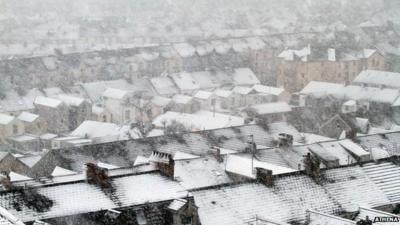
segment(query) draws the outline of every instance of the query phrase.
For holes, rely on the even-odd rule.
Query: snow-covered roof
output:
[[[39,96],[35,99],[34,104],[36,105],[40,105],[53,108],[56,108],[62,104],[62,101],[57,99],[47,97]]]
[[[208,99],[213,96],[213,92],[203,91],[201,90],[197,92],[194,96],[195,98],[202,99],[206,99],[204,100]]]
[[[17,92],[13,91],[8,91],[4,94],[6,94],[5,98],[1,99],[0,100],[0,112],[7,112],[24,111],[28,111],[34,109],[34,104],[33,106],[34,101],[37,96],[43,96],[43,93],[36,89],[30,89],[32,90],[28,90],[26,95],[24,96],[20,96]]]
[[[191,45],[187,43],[178,43],[173,45],[175,49],[181,57],[185,58],[190,57],[194,55],[196,51],[196,48],[195,48]]]
[[[255,168],[257,167],[267,169],[272,171],[274,175],[294,172],[297,171],[293,169],[288,167],[285,167],[269,163],[260,161],[256,159],[252,159],[251,157],[236,155],[231,154],[227,156],[225,170],[228,172],[244,176],[246,177],[255,179],[256,177]]]
[[[356,84],[364,84],[369,86],[373,86],[377,87],[382,86],[396,88],[400,88],[400,73],[390,72],[386,71],[368,70],[364,70],[354,79],[353,83]]]
[[[49,140],[57,137],[59,135],[50,133],[46,133],[42,135],[41,134],[40,138],[45,140]]]
[[[296,59],[296,58],[300,58],[301,61],[308,61],[308,57],[311,53],[311,49],[310,46],[307,46],[300,50],[296,50],[288,49],[281,52],[278,56],[280,58],[282,58],[288,61],[292,61]]]
[[[178,104],[186,104],[190,103],[193,98],[192,97],[187,95],[177,94],[178,95],[174,95],[172,99],[173,101],[174,102]]]
[[[135,91],[133,90],[143,91],[147,91],[151,92],[150,88],[150,84],[145,84],[145,80],[138,82],[138,84],[133,85],[128,83],[127,81],[123,79],[118,79],[120,80],[100,81],[92,82],[88,83],[84,83],[80,84],[80,85],[84,91],[88,96],[92,102],[99,102],[101,98],[102,95],[107,88],[112,88],[129,91]]]
[[[344,96],[344,92],[343,94],[344,88],[345,87],[343,84],[324,82],[316,81],[312,81],[306,85],[300,92],[300,94],[310,94],[316,97],[321,97],[325,96],[330,95],[334,96],[338,98],[343,98]]]
[[[240,117],[233,116],[224,114],[209,112],[211,111],[200,111],[193,114],[181,113],[169,111],[157,117],[153,120],[153,124],[157,127],[164,127],[164,122],[167,122],[167,125],[173,121],[177,121],[183,124],[191,130],[205,130],[222,128],[226,127],[244,125],[244,119]]]
[[[116,169],[120,167],[114,165],[102,162],[98,162],[96,163],[97,165],[98,166],[102,168],[105,168],[110,170],[112,169]]]
[[[226,98],[230,97],[232,93],[232,91],[228,90],[218,89],[214,91],[214,94],[219,97]]]
[[[215,157],[202,157],[200,158],[192,159],[175,161],[174,178],[179,181],[182,186],[186,189],[190,189],[199,188],[232,182],[228,175],[224,172],[224,164],[217,161]]]
[[[18,119],[25,122],[29,122],[29,123],[33,122],[40,117],[39,116],[39,115],[27,112],[22,112],[18,117]]]
[[[200,89],[200,87],[197,83],[196,80],[194,80],[190,73],[184,72],[179,73],[171,74],[170,76],[173,80],[177,87],[182,91],[183,91],[190,90],[188,91],[196,90]]]
[[[51,175],[52,176],[54,177],[59,176],[64,176],[77,174],[77,172],[73,171],[57,166],[56,166],[53,171]]]
[[[72,106],[80,106],[85,100],[84,98],[72,96],[64,94],[61,94],[60,96],[59,94],[57,98],[62,101],[67,105]]]
[[[262,115],[279,113],[283,113],[290,112],[291,110],[291,106],[287,104],[289,103],[283,102],[272,102],[274,103],[269,103],[254,105],[250,107],[251,109],[255,110],[256,113]]]
[[[177,211],[181,209],[182,207],[186,205],[187,201],[186,199],[176,199],[174,200],[169,204],[168,209],[170,210]]]
[[[92,105],[92,112],[93,114],[100,115],[104,113],[106,109],[103,107],[95,105]]]
[[[113,185],[115,198],[109,196],[99,187],[95,185],[89,184],[85,181],[61,183],[56,185],[35,187],[39,193],[53,201],[54,205],[43,212],[39,212],[33,209],[27,207],[24,198],[13,198],[14,192],[4,192],[0,197],[2,204],[9,206],[8,211],[13,214],[24,222],[33,221],[39,218],[45,219],[50,218],[68,216],[83,213],[93,212],[108,209],[146,204],[147,203],[171,200],[180,198],[184,198],[189,194],[179,184],[164,177],[156,173],[147,173],[143,174],[133,175],[111,178]],[[18,202],[18,209],[10,202]]]
[[[251,69],[247,68],[236,68],[235,70],[234,68],[233,79],[235,85],[251,85],[260,84],[260,82],[258,78],[256,76]]]
[[[156,60],[159,56],[160,54],[157,52],[144,51],[140,53],[140,55],[143,59],[147,61],[151,61]]]
[[[114,88],[108,88],[103,92],[102,96],[105,97],[115,99],[122,99],[129,93],[128,91]]]
[[[150,81],[157,93],[161,95],[168,95],[180,93],[179,92],[177,88],[173,82],[170,77],[153,77],[155,78],[151,78]]]
[[[93,121],[88,120],[86,121],[85,121],[81,124],[73,131],[72,131],[70,135],[72,136],[84,138],[87,137],[93,139],[93,138],[97,138],[109,136],[115,137],[117,141],[122,132],[121,131],[121,127],[116,124],[103,122]]]
[[[164,107],[162,106],[167,106],[172,100],[172,99],[160,96],[154,96],[151,100],[152,103],[157,106]]]
[[[284,92],[284,89],[282,88],[275,87],[269,86],[258,84],[257,84],[252,87],[255,91],[256,91],[260,93],[269,94],[273,95],[278,96]]]
[[[198,156],[191,154],[186,153],[178,151],[176,152],[175,153],[173,157],[174,160],[185,160],[198,158],[201,156]]]
[[[207,71],[199,71],[195,72],[191,72],[191,76],[202,89],[207,89],[216,88],[228,83],[232,82],[229,76],[225,73],[221,71],[213,71],[215,72]]]
[[[12,171],[9,173],[10,179],[13,182],[21,181],[32,180],[32,178],[25,176],[15,172]]]
[[[0,113],[0,124],[3,125],[7,125],[12,122],[15,118],[16,117],[5,114]]]
[[[253,91],[254,90],[250,87],[240,86],[235,86],[232,90],[233,93],[241,94],[242,95],[246,95]]]

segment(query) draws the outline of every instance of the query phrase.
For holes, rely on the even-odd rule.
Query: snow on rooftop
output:
[[[123,99],[128,93],[128,91],[119,89],[112,88],[108,88],[103,92],[102,96],[104,97],[116,99]]]
[[[370,154],[366,151],[360,146],[352,141],[348,139],[344,139],[346,140],[341,140],[339,141],[340,145],[349,151],[353,154],[359,157],[368,157],[369,155]]]
[[[226,171],[229,172],[251,178],[255,179],[256,178],[255,169],[257,167],[263,168],[272,171],[274,175],[294,172],[297,170],[292,169],[292,168],[280,166],[265,162],[260,161],[256,159],[253,159],[250,157],[235,155],[228,155],[226,161]]]
[[[176,152],[175,153],[173,159],[176,160],[191,159],[198,158],[201,156],[198,156],[191,154],[186,153],[178,151]]]
[[[85,121],[80,125],[73,131],[72,131],[70,135],[72,136],[84,138],[86,137],[89,138],[99,138],[109,136],[115,136],[117,141],[121,134],[121,126],[117,125],[118,124],[104,122],[92,121],[88,120],[86,121]]]
[[[153,120],[153,124],[157,127],[164,127],[164,124],[166,121],[168,126],[173,120],[177,121],[183,124],[191,130],[205,130],[222,128],[226,127],[244,125],[244,119],[240,117],[233,116],[219,113],[215,113],[215,117],[213,112],[207,111],[200,111],[193,114],[181,113],[169,111],[157,117]]]
[[[252,87],[253,89],[254,90],[260,93],[269,94],[273,95],[278,96],[284,92],[284,89],[282,88],[275,87],[269,86],[258,84],[257,84]]]
[[[73,175],[77,174],[77,172],[73,171],[57,166],[56,166],[53,171],[51,175],[51,176],[55,177],[58,176],[62,176]]]
[[[187,43],[178,43],[173,45],[175,49],[181,57],[185,58],[193,56],[195,54],[196,50],[193,46]]]
[[[176,199],[170,203],[168,207],[168,209],[176,211],[180,210],[185,204],[186,206],[187,200],[185,199]]]
[[[97,166],[102,167],[100,168],[105,168],[110,170],[113,169],[117,169],[120,167],[106,163],[101,162],[97,162]]]
[[[41,134],[40,138],[45,140],[49,140],[57,137],[59,135],[50,133],[46,133],[42,135]]]
[[[39,115],[27,112],[22,112],[18,117],[18,119],[25,122],[30,122],[28,123],[34,122],[38,117],[39,119]]]
[[[243,39],[232,39],[228,40],[228,41],[232,47],[232,49],[236,52],[241,53],[246,51],[250,49],[249,48],[247,41],[246,43]]]
[[[342,84],[325,82],[313,81],[312,81],[306,85],[300,92],[302,94],[310,94],[316,97],[323,97],[329,95],[335,96],[335,97],[339,98],[343,98],[344,96],[344,90],[345,86]]]
[[[200,99],[204,99],[204,100],[208,99],[213,96],[213,93],[212,92],[204,91],[201,90],[197,92],[194,96],[196,98]]]
[[[137,157],[134,162],[134,166],[140,165],[147,164],[150,162],[149,158],[148,158],[141,156],[137,156]]]
[[[196,80],[194,80],[190,73],[184,72],[180,72],[182,73],[176,73],[169,76],[173,79],[173,80],[178,88],[182,91],[189,90],[195,90],[200,89],[200,87],[197,83]]]
[[[400,73],[390,72],[386,71],[368,70],[364,70],[354,79],[353,83],[360,84],[364,84],[372,86],[378,86],[378,87],[382,85],[387,87],[400,88]]]
[[[179,92],[175,85],[171,79],[170,77],[153,77],[155,78],[151,78],[150,81],[152,85],[159,95],[167,95],[176,94]]]
[[[5,114],[0,113],[0,124],[2,125],[6,125],[12,122],[15,118],[16,117]]]
[[[241,86],[235,86],[232,90],[233,93],[241,94],[242,95],[246,95],[250,93],[253,89],[249,87]]]
[[[10,179],[13,182],[21,181],[32,180],[32,178],[19,174],[15,172],[12,171],[9,173]]]
[[[66,104],[72,106],[79,106],[86,100],[83,98],[78,97],[62,94],[60,96],[59,94],[57,98],[62,101]]]
[[[175,161],[175,165],[174,178],[186,189],[191,189],[212,186],[220,184],[229,183],[233,181],[228,176],[224,170],[224,164],[217,161],[215,157],[205,157],[192,159]]]
[[[235,84],[238,85],[251,85],[260,84],[260,82],[258,78],[256,76],[251,69],[247,68],[236,68],[235,70],[234,68],[233,79]]]
[[[55,108],[61,105],[62,103],[62,101],[57,99],[47,97],[39,96],[35,99],[34,104],[36,105],[40,105],[49,107],[54,108]]]
[[[262,115],[280,113],[284,113],[289,112],[291,111],[291,107],[288,103],[284,102],[275,102],[271,103],[267,103],[263,104],[253,105],[249,108],[254,109],[256,113]]]

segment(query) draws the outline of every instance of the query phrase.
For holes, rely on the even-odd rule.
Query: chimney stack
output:
[[[320,165],[321,163],[319,159],[315,157],[312,156],[310,152],[308,152],[304,159],[305,169],[306,174],[310,176],[316,183],[319,183],[320,181],[321,176],[320,175]]]
[[[278,135],[279,143],[279,147],[288,147],[293,145],[293,136],[289,134],[283,133],[279,133]]]
[[[108,170],[105,168],[98,167],[96,164],[92,163],[86,163],[86,174],[87,180],[89,183],[93,183],[99,185],[103,187],[109,187],[111,184],[108,175]]]
[[[0,180],[0,182],[4,189],[7,191],[11,190],[13,186],[10,178],[9,173],[4,173],[6,174],[2,174]]]
[[[273,177],[273,173],[272,170],[268,170],[263,168],[256,167],[256,177],[257,181],[262,183],[269,187],[272,187],[274,183]]]
[[[155,162],[157,166],[160,171],[160,173],[172,179],[174,179],[174,167],[175,165],[174,160],[172,155],[167,153],[161,153],[157,151],[153,151],[152,155],[150,157],[150,161],[151,161]]]

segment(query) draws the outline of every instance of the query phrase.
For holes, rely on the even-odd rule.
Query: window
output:
[[[107,118],[106,115],[103,115],[103,122],[107,122]]]
[[[18,126],[17,125],[13,125],[13,134],[18,134]]]
[[[192,217],[190,216],[181,216],[181,221],[183,225],[192,225]]]

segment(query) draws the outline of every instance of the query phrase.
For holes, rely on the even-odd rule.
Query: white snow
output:
[[[240,117],[232,116],[218,113],[214,113],[209,111],[200,111],[194,114],[181,113],[169,111],[157,117],[153,120],[153,124],[157,127],[161,128],[164,127],[164,121],[168,125],[174,120],[179,122],[183,124],[188,128],[194,131],[199,130],[205,130],[222,128],[226,127],[244,125],[244,119]]]
[[[39,96],[35,99],[34,104],[37,105],[41,105],[53,108],[55,108],[61,105],[62,103],[62,101],[57,99],[51,98],[40,96]]]
[[[272,171],[274,175],[294,172],[297,171],[291,168],[280,166],[260,161],[254,158],[254,159],[245,156],[231,155],[227,155],[226,164],[226,171],[244,176],[255,179],[256,178],[255,169],[257,167],[263,168]]]
[[[173,159],[175,160],[179,160],[190,159],[198,158],[201,156],[198,156],[186,153],[180,151],[176,151],[178,152],[175,152]]]
[[[62,101],[66,104],[72,106],[79,106],[86,100],[83,98],[77,97],[63,94],[59,94],[61,95],[58,95],[58,99]]]
[[[176,73],[169,76],[173,79],[173,80],[178,88],[182,91],[186,91],[187,90],[191,91],[196,90],[201,88],[193,78],[190,73],[184,72],[180,72],[182,73]]]
[[[104,97],[116,99],[123,99],[128,93],[129,92],[124,90],[112,88],[108,88],[103,92],[102,96]]]
[[[113,169],[117,169],[120,167],[113,165],[101,162],[97,162],[97,166],[102,167],[100,168],[105,168],[110,170]]]
[[[228,90],[218,89],[214,91],[214,94],[219,97],[226,98],[230,97],[232,93],[232,91]]]
[[[256,113],[262,115],[279,113],[283,113],[290,112],[291,110],[291,106],[287,104],[289,103],[283,102],[272,102],[274,103],[269,103],[254,105],[250,107],[251,109],[255,110]]]
[[[6,125],[12,122],[15,118],[16,117],[5,114],[0,113],[0,124],[2,125]]]
[[[32,178],[16,173],[11,171],[9,174],[10,178],[11,181],[14,182],[21,181],[32,180]]]
[[[28,123],[34,122],[38,117],[39,119],[39,115],[27,112],[22,112],[18,117],[18,119],[25,122],[30,122]]]
[[[148,160],[150,159],[142,156],[137,156],[136,160],[135,158],[134,166],[143,165],[143,164],[147,164],[151,161]]]
[[[269,94],[277,96],[281,95],[284,91],[284,89],[282,88],[275,87],[269,86],[258,84],[257,84],[252,87],[253,89],[254,90],[260,93]]]
[[[208,99],[213,96],[213,93],[212,92],[204,91],[201,90],[197,92],[194,96],[196,98],[200,99],[204,99],[204,100]]]
[[[364,70],[354,79],[353,83],[360,84],[364,84],[372,86],[378,86],[383,85],[386,87],[400,88],[400,73],[372,70]]]
[[[74,175],[78,173],[58,166],[57,166],[56,166],[51,175],[52,176],[54,177],[59,176],[63,176]]]
[[[174,95],[172,99],[175,103],[180,104],[186,104],[190,103],[190,102],[193,98],[190,96],[178,94],[179,95]]]
[[[251,69],[247,68],[236,68],[235,70],[234,68],[233,79],[234,83],[237,85],[242,85],[246,86],[247,85],[251,85],[260,84],[260,82],[258,78],[256,76]]]
[[[161,107],[166,106],[172,101],[170,98],[168,98],[160,96],[154,96],[151,101],[154,105],[159,106]]]

